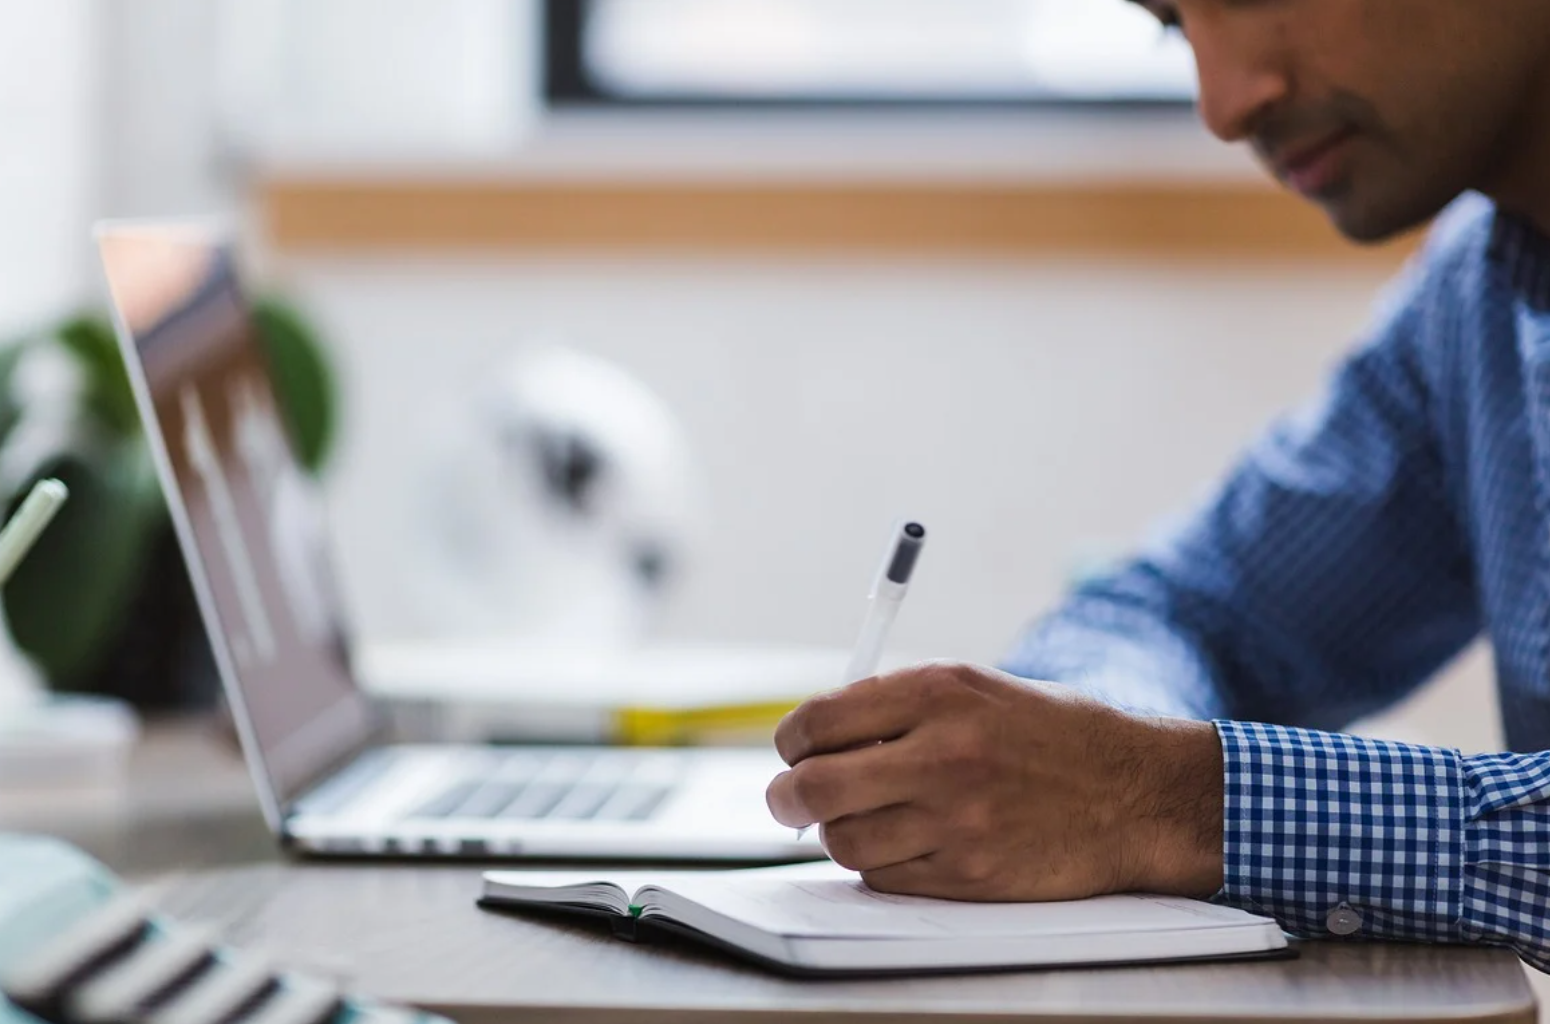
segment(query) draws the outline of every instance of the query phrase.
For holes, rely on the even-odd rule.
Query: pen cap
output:
[[[905,521],[897,528],[879,570],[873,590],[875,596],[882,596],[896,599],[903,596],[914,570],[926,537],[925,528],[917,522]]]

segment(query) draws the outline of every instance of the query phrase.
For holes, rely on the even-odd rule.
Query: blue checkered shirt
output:
[[[1526,223],[1469,196],[1443,216],[1424,251],[1388,293],[1366,341],[1341,364],[1320,399],[1276,424],[1257,441],[1200,509],[1151,543],[1129,564],[1082,587],[1023,637],[1003,666],[1018,675],[1073,683],[1123,706],[1216,721],[1225,756],[1223,901],[1274,916],[1291,933],[1503,945],[1550,972],[1550,242]],[[1453,750],[1363,739],[1332,732],[1410,692],[1484,630],[1493,646],[1509,753],[1465,757]]]

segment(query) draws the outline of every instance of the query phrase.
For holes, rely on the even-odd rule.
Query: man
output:
[[[1424,222],[1469,190],[1436,227],[1426,251],[1385,301],[1368,341],[1339,368],[1321,401],[1261,437],[1194,518],[1113,576],[1087,586],[1026,635],[1001,673],[967,665],[926,665],[812,699],[780,724],[776,744],[791,768],[768,788],[773,815],[792,827],[817,822],[830,855],[882,890],[976,900],[1057,900],[1134,888],[1212,898],[1272,915],[1296,934],[1509,945],[1539,970],[1550,970],[1550,751],[1550,710],[1550,2],[1536,0],[1143,0],[1153,15],[1183,32],[1197,56],[1202,120],[1224,141],[1248,141],[1278,179],[1320,206],[1350,239],[1376,241]],[[1509,745],[1519,753],[1479,756],[1324,732],[1401,698],[1484,629],[1493,641]]]

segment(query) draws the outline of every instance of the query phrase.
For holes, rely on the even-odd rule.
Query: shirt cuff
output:
[[[1456,751],[1261,724],[1216,721],[1224,756],[1224,886],[1218,900],[1274,917],[1287,931],[1306,937],[1339,936],[1458,942],[1470,940],[1462,921],[1466,825],[1463,763]]]

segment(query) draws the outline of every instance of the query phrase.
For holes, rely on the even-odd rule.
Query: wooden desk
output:
[[[668,1022],[801,1020],[803,1024],[1025,1020],[1053,1022],[1147,1021],[1282,1022],[1468,1021],[1533,1023],[1534,1000],[1517,959],[1504,951],[1420,946],[1308,943],[1300,960],[1255,964],[1077,970],[876,981],[791,982],[692,947],[631,946],[595,928],[493,914],[473,907],[480,872],[462,867],[267,864],[187,876],[157,885],[159,904],[176,915],[213,924],[233,941],[274,951],[286,963],[341,976],[360,991],[437,1010],[465,1024],[541,1021],[551,1024],[664,1024]]]

